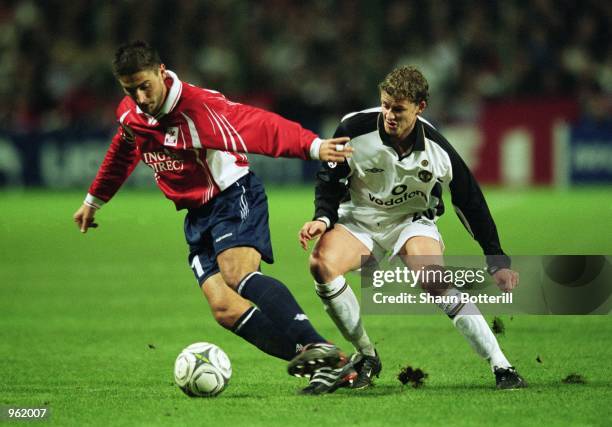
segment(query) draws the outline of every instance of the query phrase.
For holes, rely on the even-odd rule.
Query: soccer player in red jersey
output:
[[[226,99],[221,93],[182,82],[175,73],[166,69],[157,52],[145,42],[137,41],[119,47],[115,55],[112,69],[126,95],[117,108],[118,129],[84,201],[73,218],[82,233],[95,226],[94,217],[99,209],[111,199],[141,160],[153,170],[156,183],[166,197],[175,203],[177,210],[187,209],[184,227],[189,250],[189,262],[218,323],[269,354],[292,362],[288,365],[290,373],[313,375],[322,370],[335,387],[351,380],[357,374],[349,366],[343,353],[317,333],[285,284],[259,272],[260,261],[273,262],[268,222],[267,200],[262,184],[250,171],[246,153],[343,162],[352,150],[344,146],[348,137],[323,140],[310,131],[276,114]],[[304,360],[313,362],[304,370]]]

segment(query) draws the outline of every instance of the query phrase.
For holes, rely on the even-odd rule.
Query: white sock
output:
[[[497,340],[483,316],[480,314],[458,314],[452,319],[455,326],[469,342],[473,349],[490,363],[491,370],[494,371],[495,367],[501,367],[506,368],[512,366],[507,359],[500,348]],[[469,313],[479,309],[474,306],[469,308]]]
[[[315,283],[316,291],[323,303],[326,311],[341,332],[345,339],[352,343],[356,350],[363,354],[371,356],[375,356],[375,352],[374,347],[369,338],[362,325],[358,300],[343,276],[338,276],[330,282],[326,284]]]
[[[438,303],[437,306],[445,312],[452,319],[455,326],[463,335],[478,354],[489,362],[492,370],[496,367],[502,367],[507,368],[511,365],[501,350],[497,340],[488,325],[477,306],[472,303],[463,303],[457,302]],[[455,288],[447,289],[445,296],[459,296],[460,292]]]

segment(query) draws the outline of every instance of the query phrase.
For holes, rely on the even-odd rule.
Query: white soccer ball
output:
[[[175,382],[180,389],[188,395],[192,397],[214,397],[221,393],[227,386],[232,373],[230,360],[223,350],[214,344],[202,342],[192,344],[184,349],[178,356],[175,362],[174,371],[174,376]]]

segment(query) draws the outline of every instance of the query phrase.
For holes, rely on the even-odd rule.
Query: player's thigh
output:
[[[245,311],[252,307],[250,303],[239,295],[226,284],[221,274],[217,273],[205,280],[201,288],[204,295],[207,300],[215,319],[221,324],[226,327],[232,327]]]
[[[361,268],[362,262],[362,257],[371,257],[371,251],[358,239],[344,227],[340,225],[337,225],[332,229],[323,234],[316,244],[310,257],[310,265],[312,274],[326,277],[314,277],[318,280],[321,279],[325,281],[331,280],[337,276],[353,270]]]
[[[411,270],[416,271],[422,270],[424,273],[420,282],[420,286],[429,293],[433,295],[442,295],[446,292],[447,284],[440,280],[443,269],[444,262],[442,253],[443,249],[440,241],[432,237],[426,236],[414,236],[406,241],[399,253],[399,255],[403,261]]]
[[[213,212],[214,224],[211,228],[212,243],[221,274],[228,285],[235,289],[242,279],[251,272],[257,271],[262,260],[268,263],[273,263],[273,256],[268,221],[269,217],[267,199],[263,185],[254,175],[248,174],[237,181],[220,195]]]
[[[185,235],[190,248],[189,262],[200,284],[212,275],[220,272],[228,285],[235,288],[246,275],[259,269],[260,260],[273,263],[273,256],[269,229],[267,199],[263,185],[253,174],[247,174],[235,182],[206,204],[197,209],[191,209],[185,219]]]
[[[443,254],[443,250],[440,241],[428,236],[412,236],[403,245],[398,255],[399,255],[404,263],[412,270],[417,270],[430,265],[444,265]]]
[[[225,250],[217,255],[217,262],[219,266],[221,274],[226,283],[231,287],[235,289],[243,278],[250,273],[258,270],[261,260],[261,254],[255,249],[251,247],[233,247]]]

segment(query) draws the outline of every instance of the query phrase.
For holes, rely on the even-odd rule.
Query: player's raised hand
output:
[[[347,137],[340,137],[338,138],[327,139],[322,142],[319,149],[319,158],[321,161],[334,162],[345,162],[346,158],[351,157],[353,148],[346,144],[351,140]]]
[[[324,222],[317,220],[314,221],[306,222],[301,229],[298,236],[300,244],[304,250],[308,250],[308,241],[309,241],[323,234],[326,230],[327,226]]]
[[[518,287],[519,281],[519,273],[507,268],[503,268],[498,270],[492,275],[498,287],[504,292],[511,292],[514,288]]]
[[[94,228],[98,227],[98,224],[94,222],[94,219],[96,208],[93,207],[84,203],[75,213],[73,216],[74,221],[82,233],[86,233],[89,228]]]

